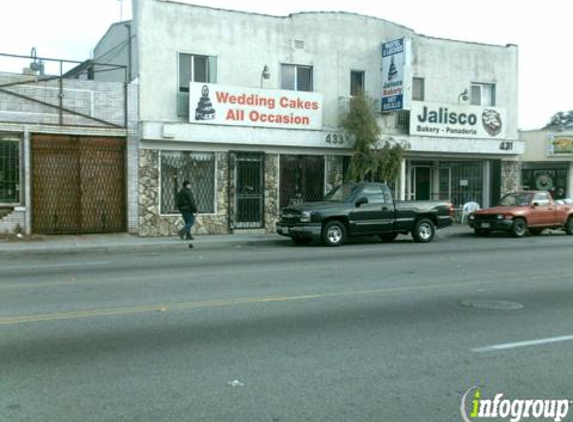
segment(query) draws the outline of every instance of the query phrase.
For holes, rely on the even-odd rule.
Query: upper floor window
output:
[[[215,56],[205,56],[179,53],[179,92],[189,92],[189,83],[193,82],[216,83],[217,64]]]
[[[424,78],[416,77],[413,78],[412,89],[412,99],[416,101],[424,101],[425,99],[425,87]]]
[[[288,90],[302,91],[313,92],[313,68],[309,66],[295,65],[281,64],[281,88]]]
[[[479,83],[472,83],[471,88],[471,105],[492,106],[496,106],[495,95],[495,84]]]
[[[355,96],[364,95],[365,91],[364,89],[365,73],[364,71],[351,71],[351,79],[350,90],[351,96]]]

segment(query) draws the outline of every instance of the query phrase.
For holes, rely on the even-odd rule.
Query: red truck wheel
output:
[[[569,218],[565,226],[565,231],[567,235],[573,235],[573,217],[569,217]]]
[[[527,230],[527,225],[526,221],[522,218],[515,218],[513,222],[511,229],[511,232],[514,237],[523,237],[525,234]]]

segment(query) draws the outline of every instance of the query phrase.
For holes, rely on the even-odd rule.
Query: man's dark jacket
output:
[[[183,188],[178,192],[176,199],[178,209],[182,212],[186,211],[190,211],[193,213],[197,213],[198,209],[197,208],[196,202],[192,193],[191,189],[187,188]]]

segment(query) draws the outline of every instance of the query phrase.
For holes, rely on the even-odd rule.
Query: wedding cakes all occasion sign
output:
[[[497,107],[470,106],[421,102],[413,102],[410,119],[410,135],[446,137],[499,139],[506,137],[507,120],[505,109]]]
[[[321,94],[308,92],[281,90],[270,90],[253,88],[200,83],[190,83],[190,123],[222,125],[263,127],[293,129],[322,130],[322,118],[323,102]]]

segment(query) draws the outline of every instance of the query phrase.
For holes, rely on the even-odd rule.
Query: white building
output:
[[[246,229],[273,230],[280,207],[291,201],[317,199],[334,184],[341,182],[351,153],[349,141],[342,136],[340,124],[350,96],[361,92],[380,102],[383,92],[402,92],[405,110],[378,113],[383,140],[389,138],[409,144],[395,196],[405,199],[450,199],[457,205],[473,199],[486,207],[504,191],[516,188],[519,181],[518,157],[525,149],[517,134],[517,46],[499,46],[440,39],[421,35],[403,26],[377,18],[347,13],[329,12],[299,13],[280,17],[200,7],[168,0],[134,0],[134,21],[113,25],[95,49],[95,60],[129,65],[132,78],[139,86],[140,139],[139,162],[139,234],[144,235],[174,235],[179,217],[173,198],[185,178],[192,182],[201,213],[195,230],[205,233],[226,233]],[[404,52],[391,58],[396,49],[384,49],[388,54],[384,60],[382,44],[394,41]],[[395,83],[397,74],[403,83],[398,87]]]

